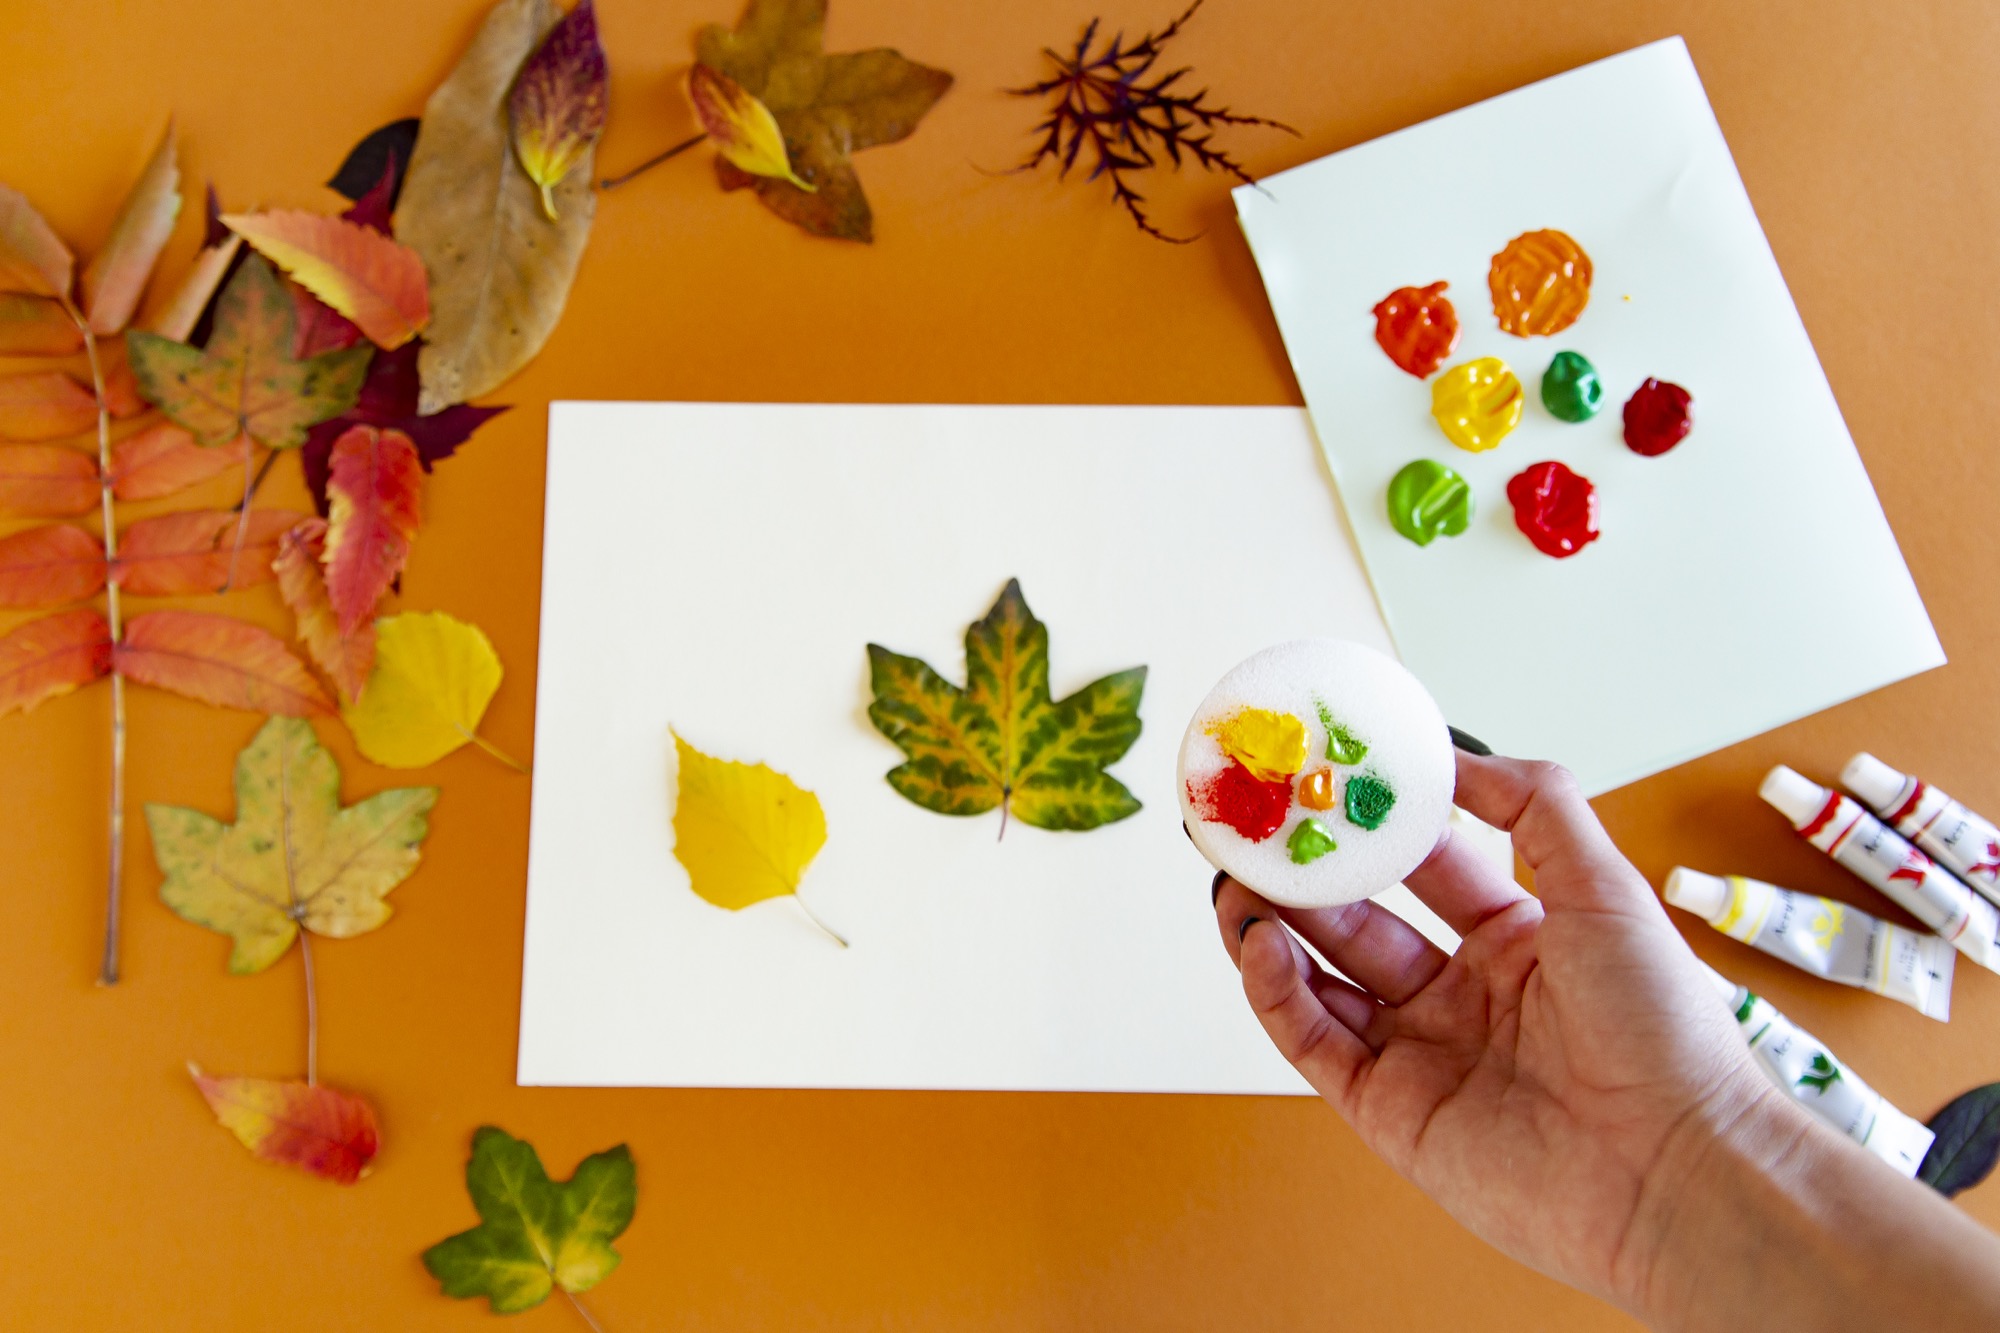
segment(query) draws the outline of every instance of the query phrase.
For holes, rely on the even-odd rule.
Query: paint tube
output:
[[[1782,764],[1769,771],[1760,788],[1760,796],[1789,819],[1802,837],[1897,903],[1980,965],[2000,972],[2000,909],[1975,893],[1848,797],[1820,786]]]
[[[1896,999],[1937,1020],[1947,1020],[1955,957],[1954,948],[1939,936],[1905,929],[1837,901],[1788,890],[1741,876],[1718,877],[1678,866],[1669,874],[1662,894],[1669,903],[1703,917],[1719,931],[1814,975]]]
[[[1767,1001],[1704,966],[1711,982],[1732,1010],[1757,1064],[1780,1091],[1823,1122],[1910,1178],[1915,1176],[1935,1137],[1930,1129],[1897,1109],[1867,1085],[1816,1038],[1796,1026]]]
[[[1841,782],[1884,821],[1989,900],[2000,903],[2000,829],[1943,792],[1896,770],[1865,752],[1853,757],[1841,774]]]

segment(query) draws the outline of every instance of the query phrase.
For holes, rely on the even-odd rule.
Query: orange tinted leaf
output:
[[[89,428],[96,422],[96,405],[93,395],[69,375],[55,371],[0,376],[0,438],[15,440],[41,440],[76,434]]]
[[[24,711],[109,673],[113,653],[107,621],[93,609],[75,609],[24,623],[0,639],[0,715],[18,709]]]
[[[37,607],[61,605],[91,596],[103,587],[105,562],[101,545],[93,535],[64,523],[25,530],[0,539],[0,607]]]
[[[599,39],[592,0],[582,0],[547,33],[517,75],[508,103],[512,140],[521,167],[540,189],[542,206],[547,219],[558,219],[553,190],[583,160],[603,130],[606,117],[607,64]]]
[[[242,467],[249,444],[240,440],[231,445],[210,448],[199,445],[190,432],[170,422],[158,422],[113,445],[112,466],[114,493],[119,500],[133,501],[166,497],[233,467]],[[0,464],[0,496],[4,496],[4,464]]]
[[[421,468],[416,447],[401,431],[356,425],[344,433],[332,447],[328,486],[330,506],[324,557],[326,587],[343,635],[352,634],[362,622],[369,619],[405,563],[420,520]]]
[[[136,616],[127,626],[125,638],[115,649],[115,669],[128,678],[213,704],[276,715],[306,717],[331,715],[333,708],[321,686],[280,640],[261,628],[227,616],[164,610]]]
[[[192,332],[223,279],[242,244],[242,238],[231,232],[223,241],[206,247],[198,254],[192,267],[173,296],[146,317],[143,328],[174,341],[185,341]]]
[[[686,92],[707,137],[724,159],[747,174],[783,179],[808,192],[817,188],[794,173],[786,149],[783,134],[770,110],[730,77],[698,62],[689,73]]]
[[[0,513],[31,517],[60,517],[83,513],[100,502],[96,460],[80,450],[56,445],[0,445]]]
[[[355,323],[369,339],[385,349],[401,346],[425,327],[430,317],[428,285],[423,262],[416,252],[373,229],[340,219],[301,211],[285,210],[253,215],[224,215],[221,221],[331,308]]]
[[[212,1077],[191,1063],[188,1070],[219,1123],[261,1160],[291,1166],[339,1184],[352,1184],[367,1172],[380,1144],[374,1109],[362,1098],[322,1085],[241,1077]]]
[[[0,355],[43,356],[68,355],[82,351],[83,335],[55,300],[43,297],[20,294],[0,294]]]
[[[125,201],[103,248],[90,260],[81,277],[82,305],[92,330],[100,336],[120,332],[130,320],[160,254],[171,235],[181,207],[174,126],[170,121],[153,155]]]
[[[11,188],[0,184],[0,291],[25,293],[56,298],[68,297],[73,279],[74,257],[25,197]]]
[[[106,408],[115,419],[126,419],[144,413],[150,406],[141,395],[122,340],[112,339],[99,344],[100,352],[100,368],[104,381]]]
[[[313,517],[281,537],[274,567],[281,595],[296,617],[298,637],[315,663],[333,679],[343,703],[353,703],[366,683],[375,660],[376,634],[373,619],[361,623],[352,634],[343,635],[326,588],[321,564],[327,527],[326,521]]]
[[[135,596],[172,596],[210,593],[263,583],[275,577],[271,566],[281,537],[306,516],[288,510],[252,509],[245,529],[242,550],[235,549],[239,514],[232,510],[199,510],[175,512],[135,522],[119,538],[117,582],[124,591]]]

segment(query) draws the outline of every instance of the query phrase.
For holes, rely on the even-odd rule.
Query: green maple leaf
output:
[[[494,1313],[515,1313],[540,1304],[556,1286],[571,1294],[588,1290],[615,1269],[622,1258],[610,1243],[630,1224],[636,1204],[635,1167],[627,1147],[622,1144],[584,1159],[567,1182],[551,1181],[532,1145],[490,1125],[476,1130],[466,1172],[467,1189],[482,1220],[478,1226],[445,1239],[424,1252],[422,1261],[449,1297],[487,1297]]]
[[[1048,632],[1025,603],[1018,581],[1012,579],[985,618],[968,627],[965,640],[967,686],[960,690],[923,661],[868,644],[874,699],[868,713],[875,727],[903,751],[908,760],[887,774],[888,783],[910,801],[941,814],[974,815],[1001,807],[1003,836],[1009,812],[1030,825],[1053,830],[1087,830],[1128,817],[1141,809],[1140,801],[1103,769],[1123,756],[1141,733],[1139,709],[1147,668],[1139,667],[1111,674],[1056,702],[1048,686]]]
[[[293,357],[297,317],[293,301],[262,256],[248,255],[217,301],[211,336],[203,349],[142,330],[127,333],[128,360],[143,395],[205,446],[224,446],[246,437],[275,450],[303,444],[308,427],[348,411],[356,402],[374,348],[367,343],[302,359]]]

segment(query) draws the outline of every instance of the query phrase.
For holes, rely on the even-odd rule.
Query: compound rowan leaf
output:
[[[301,928],[328,938],[348,938],[377,928],[392,915],[385,896],[416,870],[437,788],[393,788],[342,808],[339,767],[304,719],[273,717],[239,755],[235,767],[236,821],[227,825],[197,810],[157,804],[145,807],[156,859],[164,877],[161,900],[181,918],[229,936],[234,941],[228,969],[237,974],[260,972],[286,953]]]
[[[873,698],[868,715],[878,730],[902,750],[908,759],[886,776],[891,786],[910,801],[941,814],[976,815],[1000,806],[1003,835],[1008,812],[1029,824],[1050,830],[1085,830],[1128,817],[1141,809],[1139,800],[1103,769],[1124,755],[1141,733],[1139,710],[1147,669],[1141,666],[1105,676],[1059,702],[1052,699],[1048,683],[1048,633],[1026,604],[1017,580],[1011,580],[986,617],[970,626],[965,637],[967,687],[953,686],[922,660],[869,644]]]
[[[134,596],[162,597],[203,594],[256,585],[274,579],[273,564],[282,536],[307,516],[295,512],[275,509],[251,509],[247,523],[240,523],[240,513],[232,510],[190,510],[173,512],[134,522],[119,537],[116,580],[123,591]],[[239,526],[243,540],[238,548]]]
[[[296,319],[291,298],[269,265],[261,256],[249,255],[218,299],[212,332],[204,349],[138,330],[126,334],[130,362],[143,394],[205,447],[223,446],[246,436],[272,449],[298,447],[310,425],[345,412],[355,402],[373,349],[365,345],[297,360],[293,354]]]
[[[114,669],[129,679],[216,705],[289,717],[328,716],[334,710],[322,687],[279,639],[257,626],[226,616],[163,609],[138,616],[127,624],[124,638],[115,646]]]
[[[239,439],[226,446],[206,448],[197,443],[190,432],[168,421],[154,423],[113,445],[112,472],[114,494],[119,500],[134,501],[165,497],[245,463],[251,442]]]
[[[219,1122],[260,1160],[292,1167],[345,1186],[365,1176],[380,1144],[374,1108],[360,1097],[323,1085],[235,1076],[212,1077],[190,1062],[189,1073]]]
[[[718,907],[737,910],[778,897],[795,896],[804,873],[826,841],[826,822],[817,796],[766,765],[722,760],[694,748],[676,733],[677,789],[673,819],[675,834],[674,854],[688,872],[692,892]],[[844,947],[847,941],[827,927],[801,902],[808,918]]]
[[[359,696],[371,672],[376,654],[376,630],[373,621],[362,622],[351,634],[343,634],[327,591],[321,563],[328,524],[314,517],[299,524],[281,538],[273,566],[284,601],[294,614],[298,636],[314,662],[333,680],[343,704],[350,704]]]
[[[476,627],[441,612],[405,613],[377,620],[376,662],[360,697],[341,713],[363,755],[387,767],[412,768],[429,765],[471,741],[505,759],[477,734],[478,725],[502,678],[502,666],[487,637]]]
[[[697,35],[697,61],[734,81],[769,110],[783,133],[786,155],[795,173],[814,187],[810,191],[777,176],[751,174],[722,157],[717,164],[718,177],[726,190],[751,186],[772,212],[815,235],[872,241],[872,213],[849,157],[852,152],[905,139],[953,82],[951,74],[916,63],[887,48],[828,56],[822,47],[826,0],[751,0],[733,31],[711,23]]]
[[[49,298],[15,293],[0,294],[0,356],[62,356],[80,352],[83,347],[83,335],[57,302]]]
[[[374,229],[338,218],[293,209],[255,214],[223,215],[222,222],[326,305],[353,322],[371,341],[384,348],[398,347],[414,338],[430,320],[429,296],[423,261],[416,252]]]
[[[584,1158],[568,1181],[551,1181],[532,1145],[490,1125],[476,1130],[466,1172],[467,1190],[482,1221],[478,1226],[445,1239],[424,1252],[423,1262],[447,1296],[463,1299],[486,1297],[494,1313],[514,1313],[537,1306],[557,1287],[574,1294],[590,1289],[617,1267],[622,1256],[610,1245],[629,1225],[636,1207],[636,1171],[625,1144]]]
[[[96,422],[96,401],[91,392],[66,373],[54,370],[0,376],[0,440],[38,441],[76,434],[89,428]]]
[[[415,445],[402,433],[363,425],[350,428],[332,447],[328,488],[330,511],[324,551],[325,585],[343,636],[351,635],[369,619],[404,567],[420,521],[421,470]]]
[[[593,0],[581,0],[571,12],[558,21],[520,70],[509,99],[512,142],[521,167],[538,188],[544,213],[551,222],[559,218],[553,190],[592,150],[605,125],[608,72],[603,48],[599,42]]]
[[[74,281],[74,257],[22,193],[0,184],[0,291],[67,299]]]
[[[57,524],[24,530],[0,539],[0,607],[20,608],[57,606],[92,596],[103,587],[105,575],[104,551],[96,537],[75,526]]]
[[[699,62],[690,68],[686,93],[706,136],[726,162],[752,175],[782,179],[810,193],[817,187],[795,175],[788,157],[782,130],[768,108],[726,75]]]
[[[82,513],[100,504],[100,488],[96,460],[81,450],[53,445],[0,445],[0,513],[29,517],[63,517]]]
[[[26,622],[0,638],[0,716],[17,709],[25,711],[50,698],[64,694],[110,673],[113,653],[108,623],[93,609],[77,609]]]
[[[91,329],[100,337],[121,331],[131,319],[160,254],[170,238],[181,207],[174,126],[170,120],[155,151],[122,206],[104,246],[93,256],[80,278],[81,303]]]
[[[584,147],[573,168],[552,190],[558,220],[544,216],[540,189],[515,162],[506,111],[509,91],[524,62],[561,16],[553,0],[498,0],[464,57],[428,101],[394,220],[395,235],[421,255],[430,279],[432,319],[422,352],[420,412],[431,413],[484,394],[514,374],[542,348],[560,316],[589,232],[596,204],[591,178],[592,148]]]
[[[130,366],[127,350],[122,340],[114,339],[100,344],[99,352],[107,411],[116,419],[127,419],[147,411],[150,405],[141,394],[135,374]]]

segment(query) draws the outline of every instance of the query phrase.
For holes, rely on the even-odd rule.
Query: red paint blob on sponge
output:
[[[1259,779],[1240,763],[1232,759],[1228,766],[1197,785],[1192,779],[1188,785],[1190,799],[1205,821],[1226,824],[1250,841],[1262,841],[1270,837],[1282,827],[1290,811],[1292,796],[1290,778],[1268,783]]]

